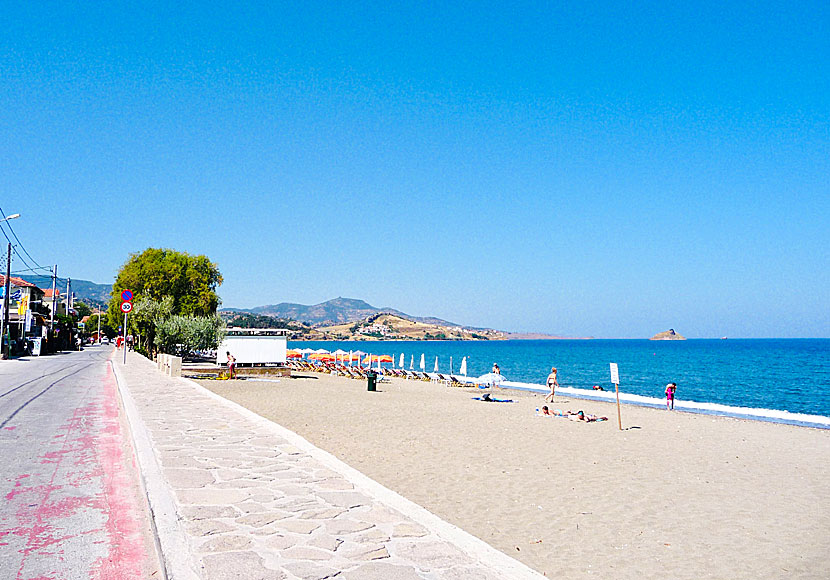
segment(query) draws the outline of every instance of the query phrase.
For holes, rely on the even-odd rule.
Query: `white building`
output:
[[[288,329],[264,329],[228,328],[226,336],[218,348],[216,363],[220,365],[226,365],[228,351],[235,359],[237,365],[284,365],[286,361],[287,339]]]

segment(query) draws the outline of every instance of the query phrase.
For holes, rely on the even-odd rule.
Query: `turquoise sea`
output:
[[[338,349],[393,355],[397,366],[402,353],[407,370],[413,361],[416,371],[423,353],[427,373],[434,370],[436,356],[440,372],[457,374],[463,357],[467,357],[467,376],[474,377],[490,372],[494,362],[499,365],[508,387],[545,392],[544,382],[552,365],[558,368],[561,394],[573,397],[613,399],[613,386],[610,382],[609,362],[619,365],[621,401],[630,404],[665,406],[664,389],[668,382],[677,382],[676,409],[685,411],[734,416],[825,428],[830,428],[830,339],[693,339],[682,341],[615,340],[588,340],[500,341],[465,342],[455,341],[404,341],[370,342],[340,341],[311,342],[289,341],[289,348]],[[601,385],[607,392],[595,392],[592,385]]]

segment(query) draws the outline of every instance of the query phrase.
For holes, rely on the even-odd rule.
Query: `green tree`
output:
[[[129,332],[133,332],[138,338],[138,344],[148,351],[155,343],[156,324],[173,315],[173,297],[165,296],[160,301],[141,295],[133,300],[133,309],[128,318]]]
[[[224,323],[218,315],[202,317],[175,315],[159,320],[156,324],[154,340],[154,345],[162,352],[169,354],[185,354],[192,351],[216,349],[225,335]]]
[[[132,254],[129,259],[121,268],[116,278],[109,304],[108,313],[111,325],[117,328],[122,318],[120,309],[122,289],[131,289],[135,298],[144,297],[157,301],[161,300],[168,296],[172,298],[172,314],[191,316],[207,316],[215,314],[220,302],[216,289],[222,282],[222,277],[216,265],[203,255],[196,256],[169,249],[148,248],[141,253]]]
[[[73,306],[77,313],[77,320],[82,320],[86,316],[91,316],[92,312],[91,308],[85,303],[80,301],[76,301]]]
[[[86,323],[85,334],[89,335],[98,331],[98,324],[99,314],[92,314]],[[101,316],[101,333],[111,339],[116,336],[116,332],[108,323],[105,316]]]

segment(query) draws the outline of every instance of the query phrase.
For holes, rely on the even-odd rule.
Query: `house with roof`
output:
[[[60,289],[56,288],[54,292],[55,315],[67,315],[67,304],[63,301]],[[53,304],[53,292],[51,288],[43,290],[44,296],[43,302],[51,314]]]
[[[44,313],[48,311],[43,308],[44,292],[34,284],[18,277],[9,276],[8,312],[5,318],[8,322],[8,329],[3,332],[14,342],[27,337],[41,337],[47,320]],[[6,278],[0,274],[0,304],[5,304]]]

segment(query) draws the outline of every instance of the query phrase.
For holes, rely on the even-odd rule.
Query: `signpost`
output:
[[[619,374],[618,367],[617,363],[610,363],[610,367],[611,381],[615,386],[616,396],[616,400],[618,415],[618,421],[619,429],[622,430],[621,419],[620,403],[619,398]]]
[[[124,321],[122,337],[123,339],[123,346],[124,350],[123,359],[124,364],[126,365],[127,355],[126,357],[127,349],[127,329],[128,313],[132,311],[133,307],[132,303],[133,293],[130,289],[126,289],[121,292],[122,303],[121,304],[121,310],[124,314]]]

